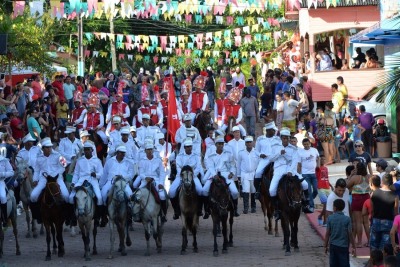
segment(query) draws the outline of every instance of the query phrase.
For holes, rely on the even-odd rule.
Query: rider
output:
[[[199,155],[201,154],[201,142],[202,142],[200,134],[197,128],[193,126],[192,127],[192,122],[191,113],[190,115],[189,113],[184,115],[183,119],[184,121],[184,125],[183,125],[177,130],[176,134],[175,139],[177,143],[182,143],[187,137],[191,137],[193,142],[194,149],[192,150]],[[183,148],[181,148],[181,153],[183,150]]]
[[[202,186],[199,177],[204,176],[204,172],[201,163],[201,159],[200,155],[193,152],[192,151],[193,142],[191,138],[187,138],[183,143],[184,151],[178,154],[176,158],[176,162],[177,174],[175,179],[170,187],[169,194],[170,199],[174,210],[174,214],[173,218],[174,220],[178,219],[180,215],[179,208],[179,199],[177,196],[177,190],[180,185],[181,181],[180,173],[182,168],[187,165],[193,169],[194,175],[193,179],[195,184],[195,188],[198,196],[202,196]],[[197,212],[201,213],[201,209]]]
[[[59,145],[59,153],[65,158],[67,162],[67,166],[71,164],[71,163],[76,157],[76,156],[80,154],[81,148],[81,143],[80,139],[75,138],[76,127],[67,126],[65,131],[64,133],[68,136],[63,138],[62,138]]]
[[[108,132],[112,131],[112,127],[113,128],[109,122],[111,122],[114,117],[115,116],[119,116],[122,118],[122,122],[121,122],[124,126],[129,124],[125,121],[130,115],[130,109],[127,103],[123,102],[123,88],[120,86],[118,86],[117,92],[115,95],[116,100],[110,105],[109,106],[106,116],[106,123],[108,123],[107,128],[107,132]]]
[[[8,219],[7,212],[7,201],[6,188],[5,179],[14,175],[14,171],[10,163],[9,159],[6,158],[6,150],[0,150],[0,197],[1,207],[2,219],[3,227],[7,227],[7,217]]]
[[[104,122],[104,117],[102,113],[97,109],[99,105],[100,101],[99,96],[95,93],[90,93],[88,97],[88,105],[89,109],[84,118],[83,125],[83,129],[89,131],[94,131],[99,135],[105,145],[108,143],[108,139],[103,130]]]
[[[238,126],[243,137],[246,136],[246,131],[242,125],[240,123],[243,117],[242,107],[240,106],[239,102],[241,98],[241,94],[237,93],[234,92],[233,88],[227,98],[229,99],[229,101],[226,105],[225,103],[222,114],[223,121],[224,123],[221,128],[224,132],[228,128],[229,120],[232,117],[236,118],[235,119],[235,126]]]
[[[122,118],[119,116],[114,116],[112,119],[112,128],[113,130],[109,132],[109,141],[108,146],[109,144],[109,150],[113,143],[119,143],[121,140],[121,136]]]
[[[41,153],[40,148],[34,145],[35,140],[29,133],[23,138],[22,142],[23,140],[24,147],[18,152],[17,157],[21,157],[24,161],[26,161],[28,165],[32,170],[33,172],[33,166],[34,168],[37,158]]]
[[[227,147],[233,155],[235,161],[236,167],[236,174],[240,174],[240,168],[237,163],[238,163],[239,152],[242,150],[246,149],[245,142],[244,140],[240,138],[240,129],[238,126],[234,126],[233,128],[232,126],[232,131],[234,139],[230,140],[226,145]],[[237,188],[239,189],[239,182],[236,176],[235,176],[234,180]]]
[[[224,144],[225,144],[223,136],[218,136],[215,141],[216,147],[216,151],[212,152],[205,160],[205,165],[207,170],[206,174],[204,178],[206,181],[203,187],[203,193],[205,204],[206,213],[203,218],[206,219],[210,216],[208,197],[211,184],[213,180],[219,173],[224,178],[226,183],[229,187],[234,207],[234,216],[236,217],[240,216],[237,210],[238,201],[239,193],[233,179],[235,177],[236,169],[233,156],[229,149],[224,149]]]
[[[116,153],[116,149],[119,145],[123,145],[126,147],[127,151],[125,157],[125,158],[129,160],[133,163],[131,164],[136,164],[137,160],[138,150],[134,143],[132,139],[129,139],[130,133],[130,129],[127,127],[123,127],[120,132],[121,136],[121,140],[112,143],[112,145],[109,150],[107,158],[108,159],[115,155]]]
[[[79,130],[83,128],[83,121],[85,116],[87,112],[87,110],[82,104],[82,94],[80,91],[76,91],[74,94],[74,102],[75,108],[72,112],[71,123],[79,129]]]
[[[147,137],[151,137],[154,141],[156,139],[156,135],[158,131],[158,128],[154,126],[149,126],[150,120],[150,115],[148,114],[143,114],[142,119],[143,125],[137,129],[137,139],[136,139],[139,146],[142,147],[144,146],[145,140]]]
[[[129,199],[132,195],[132,191],[129,184],[132,179],[134,175],[134,166],[130,160],[125,157],[127,150],[126,146],[121,145],[116,148],[116,155],[107,160],[104,168],[103,175],[100,180],[101,192],[104,204],[107,200],[108,193],[112,187],[114,180],[115,176],[121,176],[126,180],[125,194]]]
[[[195,91],[190,94],[188,101],[188,109],[191,116],[192,124],[194,123],[195,118],[198,113],[202,111],[206,111],[208,107],[208,101],[209,103],[208,97],[206,92],[202,91],[204,87],[205,83],[205,77],[209,76],[208,75],[207,72],[201,72],[201,75],[198,75],[193,82],[193,86],[195,87]]]
[[[290,133],[290,129],[286,128],[282,128],[280,132],[281,140],[281,144],[277,143],[271,146],[272,150],[272,154],[270,160],[272,162],[274,162],[274,173],[270,185],[269,191],[271,198],[273,204],[275,208],[275,212],[274,216],[276,220],[280,220],[280,213],[278,199],[277,195],[277,191],[280,179],[285,175],[292,176],[297,174],[297,169],[299,161],[297,154],[297,148],[290,144],[289,143]],[[303,180],[302,182],[302,186],[305,196],[307,193],[306,199],[308,199],[308,186],[307,182]]]
[[[254,184],[256,190],[255,197],[258,200],[260,196],[260,185],[263,172],[266,167],[271,161],[271,156],[273,153],[271,147],[276,144],[281,144],[281,141],[279,137],[275,136],[275,134],[278,129],[275,125],[275,122],[271,121],[265,125],[266,132],[266,136],[259,136],[257,139],[255,148],[259,154],[261,159],[260,160],[257,168],[255,173]]]
[[[253,181],[254,179],[255,172],[257,168],[260,158],[259,153],[253,146],[253,136],[246,136],[245,141],[244,139],[245,145],[245,149],[241,150],[238,154],[237,165],[237,176],[241,178],[242,189],[243,195],[243,203],[244,209],[243,213],[246,214],[248,213],[249,205],[249,193],[251,193],[251,213],[255,213],[256,211],[255,199],[254,194],[255,190]]]
[[[103,167],[101,161],[92,153],[95,149],[95,144],[89,140],[84,143],[83,148],[84,156],[79,158],[77,161],[71,185],[71,189],[72,188],[83,185],[84,182],[86,181],[90,183],[92,187],[97,200],[96,213],[96,219],[100,215],[104,214],[104,208],[100,189],[98,180],[103,174]],[[74,212],[74,207],[73,207],[76,191],[72,190],[69,196],[69,202],[71,205],[72,212]]]
[[[156,126],[162,128],[163,122],[163,112],[161,108],[156,106],[157,105],[150,105],[150,99],[151,98],[147,97],[146,98],[142,100],[143,104],[138,110],[138,114],[137,114],[139,125],[143,125],[142,119],[144,114],[148,114],[150,117],[150,123],[152,126]]]
[[[161,159],[153,154],[154,145],[150,143],[145,143],[145,155],[142,156],[139,161],[139,174],[138,178],[134,181],[133,188],[141,188],[146,187],[147,184],[151,183],[155,188],[157,192],[161,202],[161,207],[162,213],[161,217],[162,223],[167,221],[166,217],[167,211],[167,204],[166,193],[164,189],[165,178],[166,174],[165,173],[164,166]]]

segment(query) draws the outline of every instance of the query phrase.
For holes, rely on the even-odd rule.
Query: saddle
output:
[[[157,204],[160,204],[161,202],[158,192],[157,188],[155,187],[153,183],[147,183],[146,188],[151,192],[154,197]]]

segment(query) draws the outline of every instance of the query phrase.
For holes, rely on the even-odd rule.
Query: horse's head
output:
[[[302,188],[301,184],[304,179],[299,180],[297,176],[290,176],[284,175],[281,180],[281,183],[279,184],[280,190],[279,189],[279,194],[280,202],[281,200],[283,206],[287,205],[291,208],[298,209],[296,208],[301,208],[302,202]]]
[[[15,178],[18,182],[18,183],[22,183],[25,178],[32,177],[32,171],[29,167],[27,162],[24,160],[20,158],[19,160],[17,156],[16,161],[16,165]]]
[[[218,173],[216,178],[214,178],[210,188],[210,200],[213,207],[218,210],[219,215],[222,216],[227,214],[231,201],[229,189],[228,185],[225,183],[225,179]]]
[[[181,171],[181,176],[182,186],[185,191],[188,192],[192,190],[194,183],[193,179],[194,177],[193,168],[188,165],[187,165],[183,167]]]
[[[56,205],[58,206],[64,203],[64,200],[62,196],[60,187],[58,183],[57,182],[58,175],[54,176],[51,176],[46,173],[43,173],[43,175],[46,179],[47,180],[46,185],[44,192],[44,197],[43,202],[48,206]]]
[[[125,191],[126,183],[125,179],[122,176],[118,175],[114,177],[113,192],[112,196],[113,200],[114,200],[120,203],[126,201]]]
[[[89,209],[91,208],[89,204],[91,200],[89,195],[85,187],[81,186],[75,188],[76,193],[75,196],[74,200],[77,213],[77,217],[86,215],[91,211],[87,209]]]

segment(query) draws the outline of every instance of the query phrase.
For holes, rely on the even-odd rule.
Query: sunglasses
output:
[[[356,147],[362,147],[362,145],[355,145],[354,147],[358,148]]]

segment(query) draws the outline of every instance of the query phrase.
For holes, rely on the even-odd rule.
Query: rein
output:
[[[284,186],[286,198],[288,202],[290,208],[294,208],[299,204],[301,204],[301,201],[292,201],[294,200],[290,197],[289,196],[289,192],[292,190],[288,190],[288,184],[293,182],[290,181],[291,178],[287,178],[287,179],[284,184]]]

